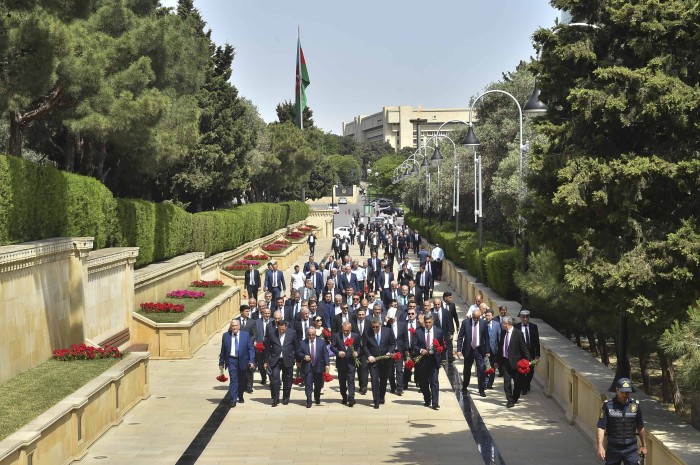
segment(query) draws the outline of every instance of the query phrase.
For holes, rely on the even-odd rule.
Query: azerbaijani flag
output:
[[[306,89],[310,84],[307,68],[300,42],[299,34],[298,36],[296,72],[296,83],[295,96],[296,100],[295,111],[295,117],[297,126],[301,129],[303,129],[303,112],[307,105],[306,93]]]

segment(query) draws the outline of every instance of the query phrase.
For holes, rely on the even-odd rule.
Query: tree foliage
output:
[[[276,110],[279,123],[295,123],[296,119],[295,113],[296,109],[295,103],[291,101],[285,100],[277,105]],[[310,107],[306,106],[303,111],[303,129],[309,129],[314,128],[313,113]]]

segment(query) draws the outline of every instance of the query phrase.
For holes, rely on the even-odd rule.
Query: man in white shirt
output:
[[[433,271],[434,279],[437,280],[442,280],[442,262],[445,257],[443,249],[438,246],[440,245],[436,243],[434,248],[432,249],[431,256],[433,260],[434,267]]]
[[[294,271],[291,275],[291,281],[292,289],[301,292],[304,286],[305,281],[305,277],[304,273],[300,269],[299,265],[294,265]]]

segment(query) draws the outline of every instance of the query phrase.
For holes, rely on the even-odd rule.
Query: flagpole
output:
[[[303,88],[302,75],[301,50],[300,41],[300,27],[298,24],[298,31],[297,54],[297,88],[296,90],[297,94],[296,98],[297,102],[297,109],[299,121],[299,126],[303,131],[303,120],[302,97]]]

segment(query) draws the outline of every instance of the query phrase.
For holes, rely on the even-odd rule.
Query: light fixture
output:
[[[474,132],[473,127],[473,126],[470,122],[467,134],[464,139],[463,138],[462,144],[466,146],[478,146],[481,144],[480,143]]]
[[[432,156],[430,160],[430,162],[439,166],[441,162],[442,162],[444,158],[439,149],[439,144],[435,149]]]
[[[540,92],[541,92],[536,82],[535,86],[530,97],[523,107],[523,113],[529,116],[536,116],[544,114],[547,112],[547,105],[539,100]]]

